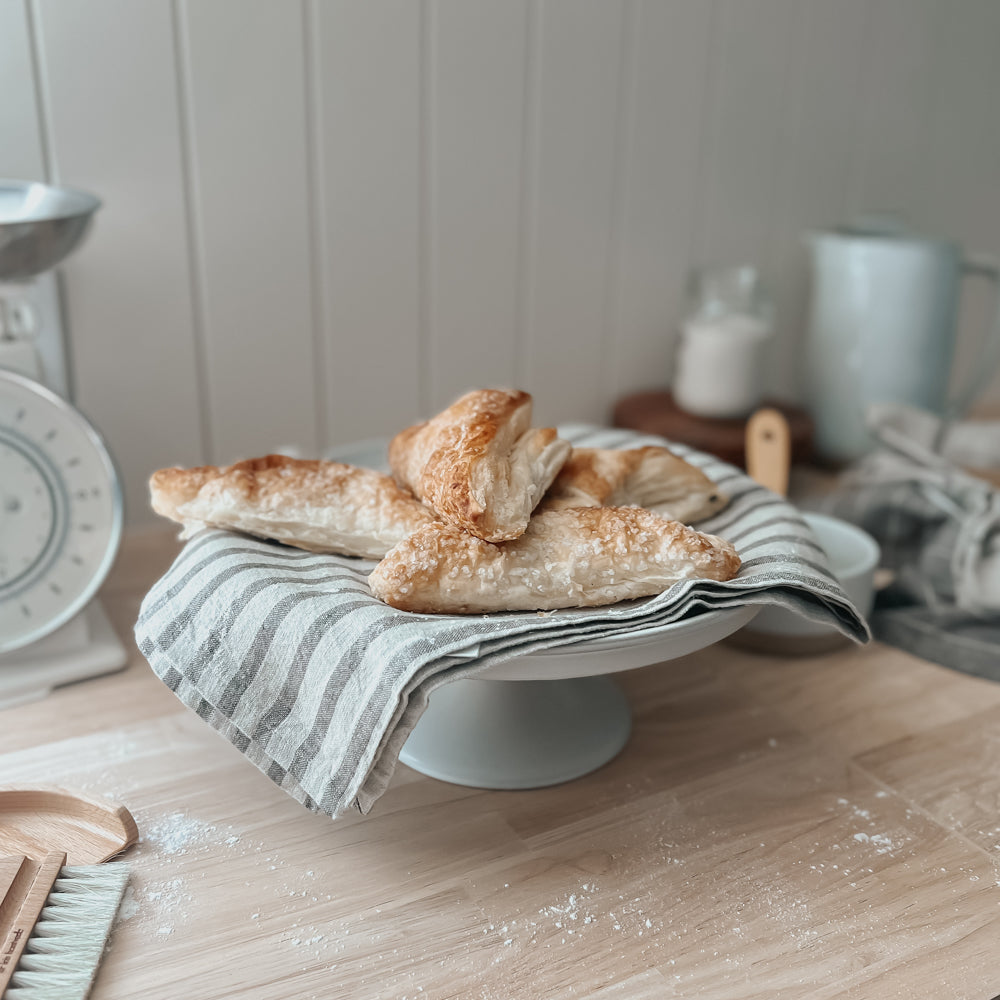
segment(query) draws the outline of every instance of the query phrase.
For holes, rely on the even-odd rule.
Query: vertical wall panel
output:
[[[436,411],[466,389],[486,385],[514,385],[516,376],[518,262],[527,10],[525,0],[499,4],[489,0],[439,0],[430,6],[429,95],[427,130],[430,179],[428,251],[429,299],[428,308],[430,406]]]
[[[1000,129],[997,125],[1000,82],[1000,6],[994,0],[958,0],[950,5],[935,7],[933,59],[929,107],[925,193],[921,200],[928,232],[961,243],[967,251],[987,253],[1000,260]],[[997,307],[996,288],[979,280],[966,282],[963,293],[954,384],[958,389],[975,369],[985,337],[1000,337],[994,326]],[[1000,402],[1000,373],[995,374],[983,400],[995,405]]]
[[[28,0],[0,0],[0,177],[44,180],[46,176],[42,131],[33,72]]]
[[[702,0],[642,0],[628,25],[633,37],[627,50],[632,62],[627,72],[626,125],[624,130],[620,249],[614,263],[613,343],[609,358],[610,389],[615,397],[640,388],[664,386],[672,369],[677,323],[682,314],[696,215],[712,6]]]
[[[526,387],[536,395],[538,420],[545,422],[573,419],[605,419],[607,392],[603,369],[615,180],[623,6],[596,0],[551,0],[541,5],[537,56],[538,82],[533,113],[535,163],[531,163],[531,237],[528,252],[524,351]]]
[[[39,0],[37,18],[57,180],[95,192],[105,200],[86,245],[64,265],[71,354],[78,402],[103,430],[126,478],[126,500],[133,519],[147,517],[146,481],[152,469],[172,464],[195,464],[203,458],[187,235],[172,23],[167,1],[123,4],[109,0]]]
[[[309,260],[309,190],[307,185],[304,38],[301,5],[256,0],[183,1],[180,7],[185,116],[187,123],[197,295],[204,350],[212,461],[227,462],[294,444],[310,455],[316,451],[316,385]]]
[[[864,64],[862,68],[858,127],[852,144],[854,148],[848,208],[852,214],[893,213],[918,226],[924,225],[921,197],[925,189],[924,172],[929,147],[927,132],[931,69],[937,42],[933,36],[935,0],[872,0],[864,40]]]
[[[703,182],[700,200],[700,238],[695,254],[697,262],[717,264],[750,263],[762,266],[769,232],[770,215],[776,193],[775,175],[779,159],[780,113],[786,93],[791,34],[797,4],[792,0],[717,0],[709,96]]]
[[[791,396],[799,382],[802,340],[807,320],[809,253],[805,238],[807,231],[844,222],[851,163],[851,141],[864,95],[860,83],[864,34],[868,15],[868,0],[808,0],[795,10],[788,81],[779,124],[779,156],[775,165],[776,189],[769,229],[770,237],[767,257],[762,261],[775,302],[776,323],[767,370],[770,391]]]
[[[329,439],[332,444],[392,433],[421,414],[421,299],[419,254],[421,243],[421,6],[411,0],[373,0],[367,3],[336,0],[315,4],[315,64],[317,68],[317,136],[322,252],[319,270],[323,284],[324,321],[329,353]]]

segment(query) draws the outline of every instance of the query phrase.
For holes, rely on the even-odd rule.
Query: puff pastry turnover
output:
[[[403,430],[389,445],[389,464],[398,483],[412,491],[442,518],[489,542],[514,539],[524,532],[533,511],[571,451],[571,444],[559,438],[553,428],[531,429],[532,398],[527,392],[489,389],[469,392],[429,421]]]
[[[236,530],[310,551],[378,559],[407,535],[433,519],[426,507],[399,487],[389,476],[367,469],[329,461],[294,459],[278,455],[269,455],[222,467],[170,468],[156,471],[150,479],[151,505],[156,512],[184,525],[183,539],[205,526]]]
[[[589,507],[552,510],[536,513],[522,537],[496,545],[471,536],[453,524],[429,523],[396,545],[370,574],[369,585],[375,597],[401,610],[425,613],[480,613],[603,605],[662,592],[677,581],[694,578],[724,581],[734,577],[741,562],[731,543],[639,508]]]
[[[588,448],[574,448],[543,500],[543,509],[579,506],[636,506],[648,509],[667,518],[689,523],[703,519],[722,509],[728,502],[728,497],[700,470],[663,447],[647,446],[639,448],[619,450]]]

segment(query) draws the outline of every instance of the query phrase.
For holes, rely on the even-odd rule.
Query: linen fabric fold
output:
[[[135,629],[137,644],[155,672],[176,695],[289,794],[310,810],[336,816],[352,809],[368,811],[388,786],[401,749],[438,684],[478,675],[504,660],[599,636],[623,636],[710,610],[754,604],[776,604],[835,627],[858,642],[869,639],[868,628],[829,571],[826,557],[795,507],[720,460],[656,437],[574,424],[559,431],[578,447],[634,447],[663,444],[706,472],[732,499],[723,511],[695,527],[731,540],[744,560],[738,576],[727,583],[686,579],[659,595],[602,607],[483,615],[426,615],[398,611],[372,597],[366,582],[375,562],[307,552],[231,532],[207,529],[192,538],[144,599]]]
[[[995,477],[1000,463],[1000,421],[947,421],[937,415],[902,404],[882,404],[870,407],[866,418],[876,449],[843,472],[836,487],[819,504],[825,510],[860,526],[876,538],[882,551],[882,567],[892,572],[892,582],[879,593],[870,623],[878,639],[920,657],[969,674],[1000,681],[1000,491],[989,479],[965,471],[965,465]]]
[[[821,504],[823,509],[861,526],[877,539],[882,549],[883,567],[895,573],[894,592],[932,609],[1000,623],[1000,491],[989,482],[968,473],[937,448],[952,439],[980,444],[976,456],[986,459],[987,437],[993,446],[993,464],[1000,460],[1000,421],[986,437],[962,432],[966,425],[949,425],[933,415],[909,407],[884,404],[868,411],[869,428],[879,447],[847,469]]]

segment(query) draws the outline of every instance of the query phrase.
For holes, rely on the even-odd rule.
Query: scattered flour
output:
[[[579,891],[567,895],[564,900],[538,909],[538,915],[552,922],[555,929],[566,931],[567,935],[574,936],[580,927],[573,927],[574,923],[585,925],[593,924],[599,917],[592,909],[591,904],[593,896],[597,890],[597,885],[589,882],[581,885]],[[534,921],[529,924],[533,928],[538,926],[538,921]]]
[[[860,831],[853,834],[853,839],[857,842],[874,846],[877,854],[888,854],[898,849],[901,845],[893,841],[891,837],[884,833],[871,833]],[[874,826],[871,811],[858,806],[841,797],[837,799],[837,805],[849,807],[854,817],[867,822],[870,826]],[[877,798],[884,798],[888,796],[887,792],[881,790],[875,793]]]
[[[884,854],[892,852],[897,847],[889,837],[883,834],[876,834],[870,835],[862,832],[858,832],[853,835],[855,840],[864,843],[870,843],[876,846],[876,850],[878,854]]]
[[[146,933],[165,938],[174,932],[174,924],[166,921],[185,922],[189,916],[196,898],[181,875],[182,869],[173,863],[185,857],[201,853],[218,855],[221,848],[244,856],[254,851],[261,853],[262,845],[248,842],[242,834],[230,826],[220,827],[180,811],[155,816],[136,816],[140,832],[140,847],[170,861],[170,877],[151,878],[144,883],[137,868],[124,894],[116,919],[116,924],[132,920],[146,929]],[[259,911],[250,918],[260,919]]]
[[[189,848],[194,845],[204,845],[216,831],[216,827],[181,812],[176,812],[146,825],[141,841],[152,845],[160,852],[171,855],[187,853]]]

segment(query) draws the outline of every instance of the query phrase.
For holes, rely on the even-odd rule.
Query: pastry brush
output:
[[[128,866],[120,863],[65,866],[65,853],[48,853],[39,862],[23,856],[0,859],[0,982],[2,1000],[83,1000],[89,992],[128,879]]]

